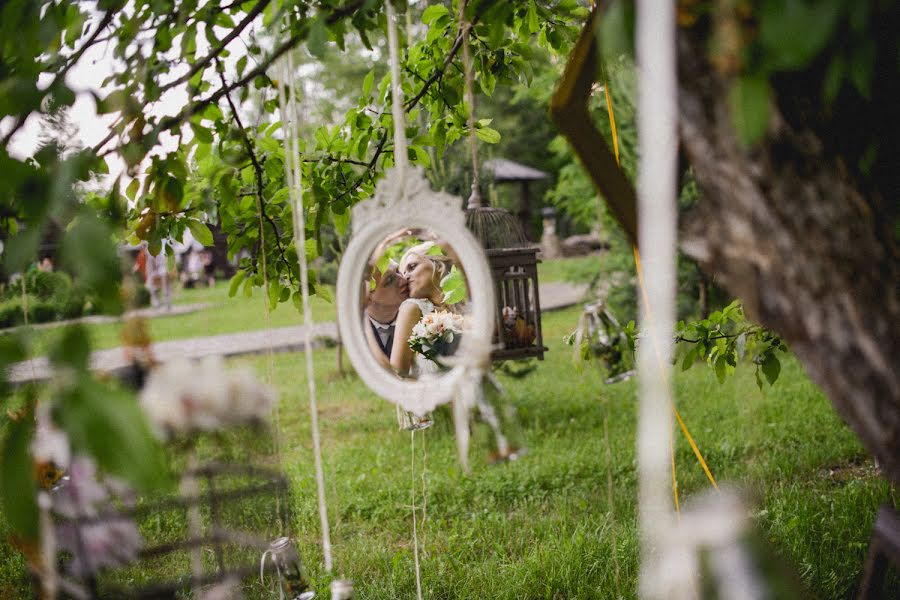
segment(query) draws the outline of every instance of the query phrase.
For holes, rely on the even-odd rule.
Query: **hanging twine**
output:
[[[416,496],[415,455],[415,431],[410,431],[411,449],[411,477],[412,481],[411,490],[411,495],[413,523],[414,558],[417,600],[422,600],[421,570],[419,556]]]
[[[400,63],[397,31],[396,26],[396,14],[390,1],[385,3],[387,18],[387,27],[391,78],[392,112],[394,132],[394,165],[400,180],[403,180],[408,163],[408,156],[405,126],[405,109],[403,105],[403,98],[402,85],[400,77]]]
[[[465,12],[467,4],[467,0],[461,0],[459,6],[459,33],[462,37],[462,57],[464,73],[465,91],[465,101],[468,109],[467,124],[469,131],[468,142],[472,167],[472,175],[471,194],[468,200],[467,209],[481,208],[483,204],[480,191],[479,172],[477,150],[477,141],[475,121],[474,70],[472,63],[469,39],[469,33],[472,26],[465,18]]]
[[[396,13],[390,1],[385,3],[386,10],[391,80],[392,112],[394,131],[394,167],[401,182],[408,167],[408,158],[405,125],[405,110],[403,104],[402,84],[400,77],[400,61],[398,36],[396,22],[397,18]],[[417,600],[422,600],[421,568],[419,556],[420,552],[419,547],[416,496],[415,453],[415,431],[411,431],[411,476],[412,480],[411,491],[415,572]],[[425,475],[423,467],[423,497],[426,491]],[[423,507],[423,527],[425,518]]]
[[[642,560],[638,590],[641,597],[650,599],[682,596],[667,593],[666,576],[669,572],[662,563],[661,549],[665,547],[675,526],[675,514],[669,508],[667,472],[670,468],[670,448],[667,442],[672,428],[670,405],[670,360],[672,352],[675,311],[676,250],[677,86],[675,64],[675,8],[673,4],[639,0],[636,4],[636,54],[639,67],[638,138],[641,161],[637,187],[639,239],[645,242],[646,274],[646,305],[641,312],[640,319],[644,342],[637,348],[637,366],[639,378],[639,405],[637,449]]]
[[[322,534],[322,545],[325,567],[329,574],[332,570],[332,556],[320,438],[314,369],[312,351],[312,333],[313,321],[308,290],[308,267],[306,257],[305,215],[302,200],[302,183],[299,160],[297,114],[295,95],[293,54],[287,53],[286,58],[279,63],[281,74],[278,85],[280,109],[284,131],[283,139],[285,158],[285,172],[294,215],[293,222],[294,241],[300,269],[300,284],[304,318],[304,341],[310,408],[312,437],[318,501]],[[286,87],[291,92],[286,94]]]

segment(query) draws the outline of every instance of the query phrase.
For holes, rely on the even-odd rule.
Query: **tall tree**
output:
[[[894,481],[900,481],[900,335],[896,324],[900,315],[900,204],[897,200],[900,178],[892,148],[899,132],[894,113],[897,97],[900,2],[873,2],[784,0],[757,2],[680,3],[678,40],[679,114],[681,146],[700,191],[700,200],[681,220],[681,248],[743,302],[750,317],[782,334],[814,380],[825,390],[835,407]],[[594,77],[587,54],[599,45],[608,60],[629,49],[634,20],[632,2],[613,1],[601,22],[595,15],[583,33],[571,72]],[[634,238],[635,196],[623,186],[606,194],[626,230]]]

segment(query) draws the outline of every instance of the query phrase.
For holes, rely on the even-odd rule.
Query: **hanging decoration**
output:
[[[293,214],[293,225],[294,241],[299,263],[301,296],[304,310],[305,356],[310,408],[311,426],[319,512],[320,517],[323,554],[326,572],[331,573],[333,566],[321,447],[313,357],[311,352],[313,322],[308,289],[308,267],[306,256],[305,211],[303,205],[303,194],[298,143],[299,133],[293,58],[289,51],[278,64],[280,70],[279,83],[279,104],[283,127],[284,161],[286,176]]]
[[[518,220],[504,208],[485,206],[481,196],[475,112],[474,75],[469,38],[471,24],[466,18],[465,13],[468,1],[460,0],[458,18],[461,35],[466,103],[468,107],[467,125],[469,130],[468,142],[472,171],[471,193],[465,213],[466,225],[482,245],[489,263],[494,284],[496,304],[494,341],[495,347],[491,354],[492,361],[532,358],[543,360],[543,354],[547,349],[543,344],[537,268],[539,247],[530,243]]]
[[[340,331],[351,362],[365,383],[380,396],[416,415],[423,416],[438,406],[460,397],[460,390],[480,387],[489,363],[483,356],[489,356],[494,317],[494,289],[489,267],[480,244],[466,227],[458,197],[432,190],[423,170],[408,164],[403,103],[399,72],[399,61],[392,7],[387,3],[390,47],[392,104],[394,120],[394,167],[387,171],[376,187],[373,197],[354,206],[351,212],[351,238],[341,263],[337,283],[337,299]],[[414,379],[401,378],[378,362],[366,341],[363,318],[363,282],[370,267],[368,260],[374,248],[397,231],[426,229],[442,240],[452,240],[454,261],[465,275],[470,298],[467,317],[469,325],[449,368],[431,376]],[[473,405],[476,392],[471,392],[472,402],[464,400],[466,414]]]

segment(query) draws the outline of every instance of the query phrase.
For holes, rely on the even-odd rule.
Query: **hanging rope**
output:
[[[413,521],[414,558],[417,600],[422,600],[421,571],[419,557],[416,496],[415,456],[415,431],[410,431],[411,449],[411,477],[412,481],[411,490],[411,501]]]
[[[408,164],[408,159],[405,126],[405,110],[403,104],[402,84],[400,77],[400,65],[399,46],[396,21],[397,17],[391,2],[386,2],[387,27],[391,80],[392,112],[394,131],[394,167],[400,179],[403,180]],[[422,600],[421,569],[419,554],[418,527],[417,518],[415,461],[415,430],[411,434],[411,491],[413,526],[414,558],[417,600]],[[424,498],[426,491],[426,483],[423,458],[423,465],[422,484]],[[422,522],[424,527],[425,514],[423,509],[423,517]]]
[[[299,159],[297,115],[295,96],[294,66],[291,52],[279,63],[281,72],[278,85],[280,109],[284,131],[285,172],[293,211],[293,224],[294,242],[297,253],[300,271],[300,288],[303,307],[304,341],[311,421],[312,437],[318,501],[322,533],[322,545],[325,567],[329,574],[332,570],[332,556],[326,499],[317,406],[315,378],[312,350],[312,333],[313,321],[308,290],[308,268],[306,256],[305,216],[302,199],[303,193]]]
[[[479,171],[477,152],[477,143],[475,122],[474,70],[472,66],[471,53],[469,38],[469,32],[472,26],[465,18],[465,12],[467,5],[467,0],[461,0],[459,4],[459,30],[462,37],[462,57],[464,73],[465,91],[465,101],[468,109],[467,124],[469,131],[468,142],[472,168],[472,175],[471,194],[468,200],[467,208],[472,209],[482,207],[482,200],[480,192]]]
[[[274,379],[274,359],[273,346],[271,338],[271,316],[268,268],[264,230],[264,224],[263,207],[261,199],[262,190],[258,190],[255,200],[260,238],[260,249],[262,270],[265,294],[263,298],[264,310],[264,336],[266,352],[266,385],[272,388]],[[274,438],[276,459],[281,465],[280,422],[280,402],[274,406]],[[280,496],[276,494],[276,512],[279,522],[279,526],[283,530],[285,526],[283,521],[280,503]]]
[[[398,173],[399,179],[403,180],[408,163],[408,157],[405,127],[405,110],[403,104],[403,98],[402,85],[400,77],[400,63],[397,31],[396,26],[396,14],[390,1],[385,3],[387,18],[387,26],[391,80],[392,104],[392,113],[394,132],[394,166]]]

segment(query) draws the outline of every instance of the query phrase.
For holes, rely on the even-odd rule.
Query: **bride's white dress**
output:
[[[439,366],[433,361],[418,353],[414,353],[409,375],[413,378],[418,379],[435,376],[441,371]],[[415,304],[421,311],[422,317],[435,311],[435,306],[429,299],[409,298],[403,301],[403,304]]]

